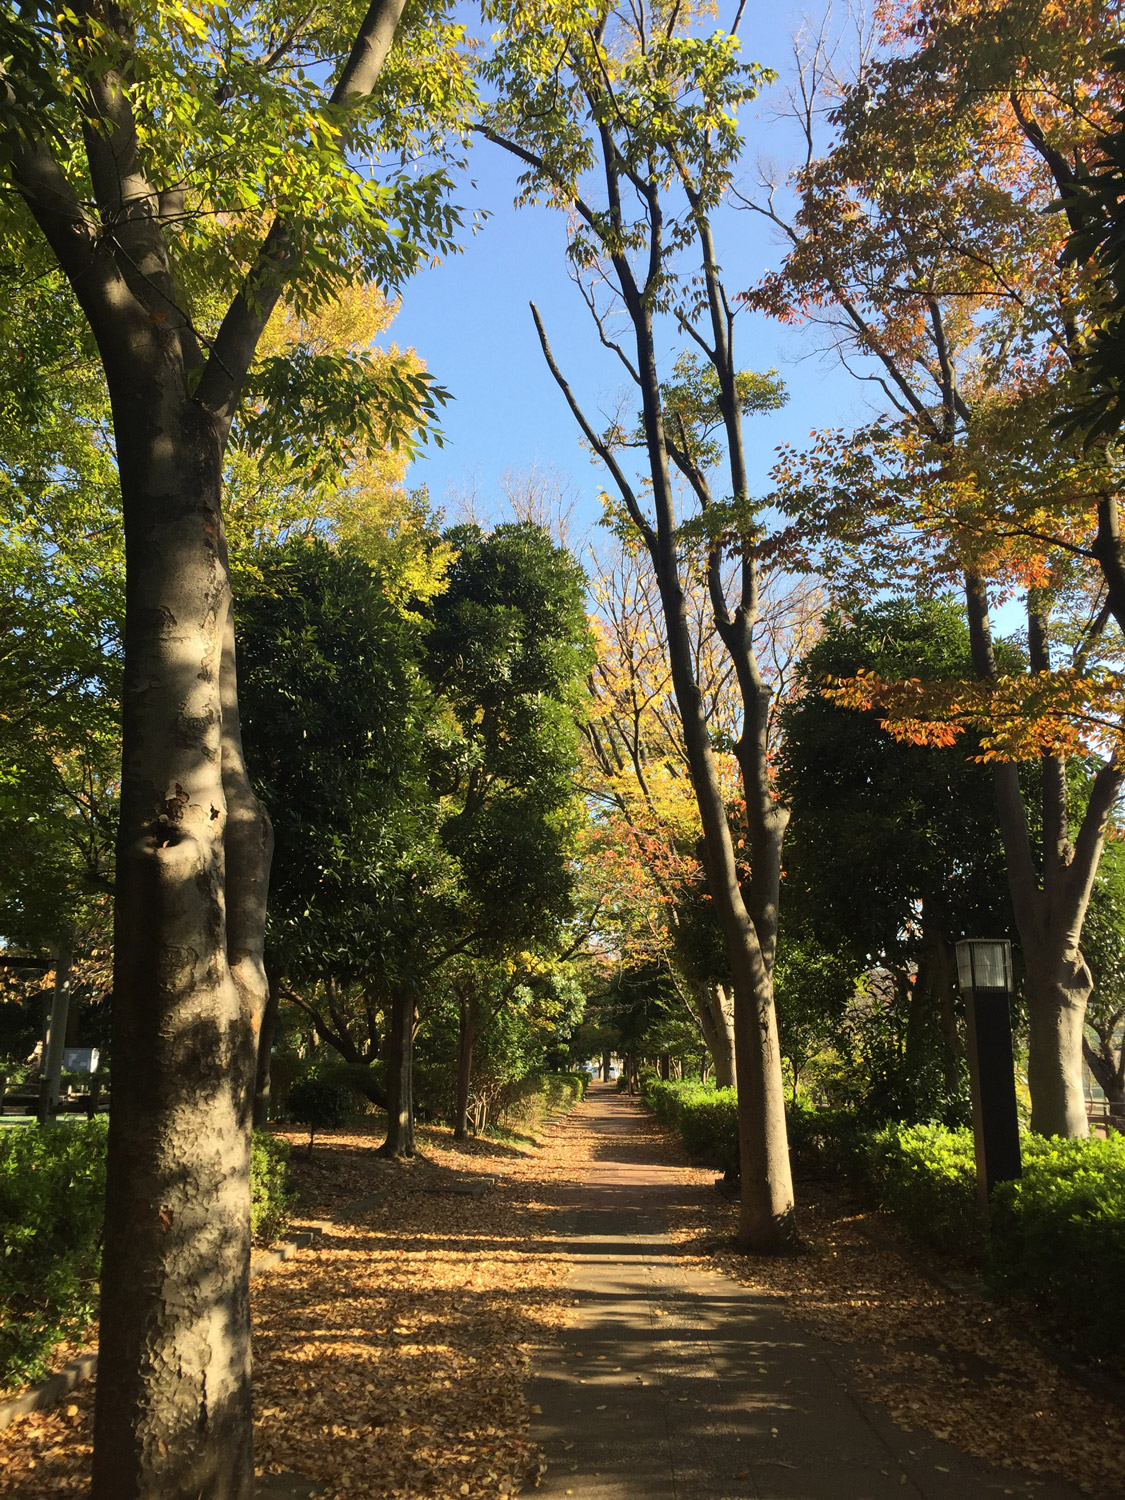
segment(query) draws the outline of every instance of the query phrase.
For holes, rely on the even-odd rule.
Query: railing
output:
[[[1125,1133],[1125,1102],[1112,1102],[1104,1101],[1087,1101],[1087,1116],[1092,1134],[1100,1134],[1107,1137],[1112,1133]]]

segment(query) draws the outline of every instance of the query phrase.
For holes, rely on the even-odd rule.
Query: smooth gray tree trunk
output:
[[[379,1151],[380,1155],[396,1158],[412,1158],[415,1153],[413,1092],[413,1043],[415,1024],[415,1001],[412,992],[400,991],[395,994],[392,1001],[391,1025],[388,1036],[386,1088],[387,1102],[387,1136]]]

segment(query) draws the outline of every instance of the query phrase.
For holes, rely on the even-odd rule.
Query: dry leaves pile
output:
[[[1021,1336],[1013,1314],[975,1292],[947,1289],[928,1278],[885,1241],[885,1226],[812,1185],[801,1185],[801,1224],[809,1252],[792,1258],[751,1261],[723,1250],[715,1257],[728,1274],[757,1292],[785,1298],[786,1310],[810,1330],[835,1343],[853,1345],[855,1370],[863,1395],[884,1404],[900,1427],[922,1429],[997,1465],[1061,1475],[1102,1500],[1121,1500],[1125,1470],[1125,1410],[1099,1397]],[[717,1215],[728,1236],[734,1228],[735,1209],[724,1204]]]
[[[335,1500],[454,1500],[512,1495],[540,1470],[522,1389],[534,1348],[550,1341],[568,1311],[568,1267],[551,1235],[556,1205],[574,1204],[590,1160],[606,1171],[606,1139],[585,1128],[580,1115],[537,1151],[479,1141],[455,1148],[447,1131],[421,1131],[423,1159],[405,1167],[374,1158],[378,1137],[364,1132],[326,1136],[309,1162],[295,1152],[304,1218],[314,1221],[377,1192],[379,1204],[328,1231],[313,1248],[255,1281],[257,1449],[262,1470],[301,1472]],[[750,1261],[713,1246],[733,1233],[734,1208],[695,1190],[714,1176],[688,1168],[678,1143],[649,1116],[612,1148],[612,1169],[628,1177],[663,1160],[686,1191],[662,1203],[685,1257],[706,1260],[761,1295],[777,1296],[808,1329],[850,1349],[858,1384],[905,1428],[920,1427],[994,1463],[1064,1475],[1102,1500],[1119,1500],[1125,1468],[1125,1412],[1092,1394],[1021,1338],[1012,1317],[981,1296],[942,1289],[887,1243],[883,1226],[811,1184],[802,1187],[802,1227],[810,1249],[796,1258]],[[69,1404],[0,1431],[0,1495],[7,1500],[47,1500],[86,1491],[93,1387],[84,1386]],[[497,1180],[480,1200],[450,1190],[482,1173]]]
[[[523,1386],[532,1348],[550,1340],[563,1315],[566,1265],[548,1239],[540,1184],[558,1170],[551,1148],[529,1154],[485,1142],[454,1149],[447,1132],[423,1131],[420,1146],[426,1158],[406,1167],[373,1158],[379,1136],[338,1133],[317,1146],[310,1163],[294,1155],[303,1195],[298,1217],[320,1218],[354,1199],[382,1191],[380,1205],[326,1233],[317,1244],[254,1282],[256,1441],[260,1469],[301,1472],[336,1500],[457,1500],[511,1495],[538,1466],[538,1449],[528,1436]],[[85,1492],[89,1479],[92,1385],[85,1385],[63,1406],[18,1422],[0,1433],[0,1494],[8,1500],[42,1500]],[[498,1179],[481,1200],[449,1191],[455,1182],[483,1173]]]

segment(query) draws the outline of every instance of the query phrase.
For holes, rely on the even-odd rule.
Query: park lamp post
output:
[[[1008,940],[966,939],[955,944],[959,984],[966,1002],[968,1055],[970,1070],[978,1192],[985,1205],[997,1182],[1021,1178],[1021,1163],[1009,999],[1013,991],[1011,946]]]

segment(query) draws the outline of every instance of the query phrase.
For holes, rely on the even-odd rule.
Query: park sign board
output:
[[[62,1071],[68,1073],[93,1074],[98,1070],[99,1060],[99,1048],[76,1047],[65,1048],[63,1054]]]

